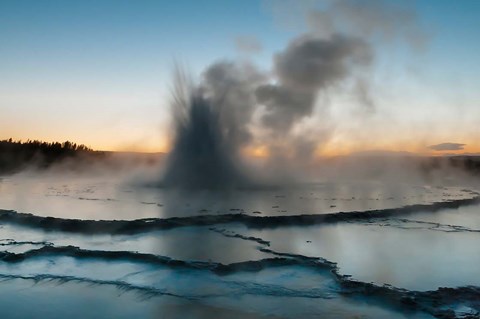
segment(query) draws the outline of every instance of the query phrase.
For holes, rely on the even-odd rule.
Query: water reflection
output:
[[[351,275],[356,279],[366,282],[374,282],[378,284],[387,284],[411,290],[435,290],[440,287],[456,287],[470,285],[480,285],[480,270],[477,266],[480,262],[479,246],[480,240],[480,233],[432,231],[424,228],[406,229],[375,224],[365,224],[341,223],[341,224],[310,227],[290,227],[257,231],[243,230],[243,232],[270,241],[273,250],[311,256],[320,256],[338,263],[341,273]]]

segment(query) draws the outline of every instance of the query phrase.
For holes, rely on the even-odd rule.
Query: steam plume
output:
[[[332,89],[340,87],[349,82],[359,105],[372,112],[375,108],[375,100],[371,93],[367,72],[374,62],[374,42],[388,37],[410,37],[414,27],[405,28],[403,22],[415,20],[408,10],[400,10],[381,1],[367,1],[369,10],[364,10],[357,0],[341,2],[332,1],[326,8],[313,7],[306,16],[310,31],[291,40],[285,49],[273,56],[273,69],[269,72],[260,72],[254,66],[232,62],[218,62],[208,67],[198,83],[194,83],[179,71],[177,72],[172,109],[174,119],[175,137],[163,180],[165,186],[192,188],[225,188],[251,185],[253,180],[247,170],[241,151],[250,144],[259,144],[268,146],[270,167],[284,174],[290,170],[292,161],[298,166],[307,166],[312,159],[322,138],[327,138],[332,134],[326,131],[331,126],[326,116],[317,120],[316,125],[308,125],[307,121],[313,119],[316,111],[326,109],[325,101]],[[334,13],[341,21],[333,19],[329,13]]]

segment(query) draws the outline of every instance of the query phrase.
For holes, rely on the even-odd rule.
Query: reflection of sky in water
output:
[[[432,213],[420,212],[406,216],[367,220],[347,221],[326,225],[250,229],[238,224],[186,227],[128,235],[99,234],[87,235],[42,230],[12,225],[7,223],[0,224],[0,254],[21,254],[50,245],[54,247],[76,246],[85,251],[128,252],[120,257],[74,257],[65,253],[32,256],[18,262],[0,261],[0,277],[16,276],[24,279],[10,279],[0,284],[0,298],[12,301],[5,314],[15,313],[21,318],[30,318],[33,312],[50,318],[79,317],[70,311],[90,302],[92,297],[102,301],[102,309],[97,313],[87,310],[80,317],[117,318],[158,318],[211,318],[213,313],[219,318],[349,318],[432,318],[428,315],[397,308],[373,297],[343,295],[341,287],[327,268],[313,268],[297,263],[266,266],[265,260],[279,256],[261,249],[268,248],[275,252],[325,258],[338,264],[340,273],[351,275],[357,280],[416,290],[434,290],[441,286],[453,287],[480,284],[478,244],[480,224],[479,206],[466,206]],[[137,219],[147,217],[177,217],[206,214],[253,213],[260,216],[322,213],[379,209],[473,197],[473,193],[462,189],[401,184],[363,183],[330,183],[301,185],[285,189],[226,192],[172,192],[161,189],[137,187],[111,180],[52,178],[41,179],[12,177],[0,180],[0,209],[10,209],[42,216],[91,219]],[[132,253],[158,255],[189,262],[200,261],[210,265],[194,269],[149,262],[147,258],[128,259]],[[253,271],[237,270],[221,275],[205,269],[215,264],[249,263],[259,260]],[[29,308],[21,307],[17,300],[29,300]],[[163,291],[180,297],[157,296]],[[47,303],[55,309],[54,313],[44,309]],[[47,276],[38,282],[39,276]]]
[[[337,224],[312,227],[291,227],[253,231],[242,231],[247,234],[260,237],[271,242],[272,249],[276,251],[287,252],[309,256],[320,256],[332,261],[337,262],[341,273],[352,275],[355,279],[366,282],[374,282],[378,284],[387,283],[397,287],[406,288],[410,290],[434,290],[440,287],[456,287],[470,285],[480,286],[480,256],[479,251],[480,233],[463,232],[449,232],[430,230],[421,225],[417,228],[400,228],[395,226],[404,227],[402,223],[381,222],[382,225],[372,224],[341,223]],[[414,219],[415,215],[410,215],[409,219]],[[479,212],[480,207],[475,206]]]
[[[227,238],[205,227],[187,227],[161,231],[149,232],[136,235],[85,235],[57,232],[45,232],[40,230],[10,225],[1,225],[0,232],[1,238],[12,239],[18,242],[45,242],[60,246],[74,246],[89,250],[120,251],[133,251],[141,253],[161,255],[181,260],[210,261],[220,262],[225,264],[250,260],[258,260],[272,256],[259,251],[257,243],[236,238]],[[0,247],[0,251],[5,250],[11,252],[21,252],[33,248],[38,248],[42,246],[31,247],[34,245],[5,245]],[[7,241],[0,242],[5,244]]]

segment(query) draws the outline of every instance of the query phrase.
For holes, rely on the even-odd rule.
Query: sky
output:
[[[185,66],[194,77],[200,77],[204,69],[214,62],[223,60],[248,61],[266,72],[271,69],[275,54],[284,49],[292,38],[308,30],[303,14],[314,1],[165,1],[85,0],[81,1],[25,0],[0,0],[0,139],[38,139],[48,141],[72,141],[102,150],[159,152],[168,151],[170,134],[170,98],[172,86],[172,75],[175,63]],[[480,18],[480,0],[423,0],[411,3],[410,9],[416,14],[416,26],[422,35],[422,43],[412,44],[402,40],[375,39],[375,62],[367,77],[376,109],[368,114],[359,113],[356,100],[339,88],[328,94],[326,114],[315,125],[329,127],[328,141],[321,141],[320,154],[332,155],[369,150],[405,151],[423,153],[480,153],[480,91],[478,87],[480,76]],[[260,153],[264,146],[254,145],[251,152]],[[454,143],[439,147],[428,147],[444,143]]]

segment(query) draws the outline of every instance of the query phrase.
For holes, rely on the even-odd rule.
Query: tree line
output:
[[[46,168],[57,162],[70,158],[73,159],[99,157],[104,155],[104,152],[95,151],[83,144],[79,144],[68,141],[62,143],[58,142],[47,142],[36,140],[28,140],[24,142],[20,140],[15,140],[11,139],[0,140],[0,173],[8,173],[18,171],[26,167],[33,166],[36,168]]]

